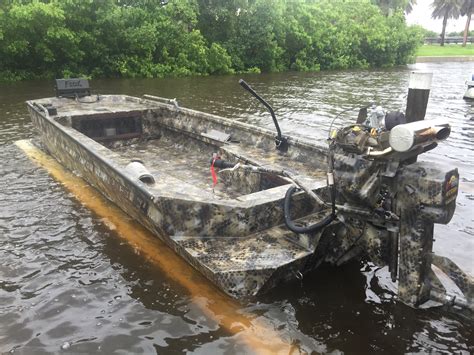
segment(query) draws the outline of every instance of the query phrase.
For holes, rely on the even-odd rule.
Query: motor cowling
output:
[[[366,125],[356,124],[339,129],[330,144],[330,149],[332,153],[334,178],[338,194],[339,202],[344,203],[351,203],[361,206],[371,208],[377,208],[381,198],[382,184],[380,179],[381,175],[387,168],[389,161],[384,159],[374,159],[367,156],[367,151],[370,150],[382,151],[388,147],[388,132],[379,132],[374,128]]]

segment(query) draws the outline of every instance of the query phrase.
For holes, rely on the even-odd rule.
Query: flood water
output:
[[[14,145],[15,140],[36,137],[23,101],[53,95],[53,82],[34,82],[0,84],[0,352],[39,353],[199,353],[252,353],[258,350],[249,339],[264,339],[270,345],[281,341],[291,346],[289,353],[387,353],[426,352],[467,354],[474,352],[473,324],[455,316],[434,310],[414,310],[394,301],[385,269],[379,270],[369,263],[353,263],[340,268],[322,268],[302,280],[283,285],[250,304],[229,303],[200,277],[190,272],[183,276],[184,284],[175,276],[181,267],[167,268],[165,262],[157,263],[147,259],[120,236],[120,228],[110,228],[109,221],[87,208],[43,169],[37,166]],[[319,140],[325,139],[331,121],[340,111],[375,101],[389,110],[404,109],[410,70],[414,69],[434,72],[427,118],[445,118],[452,126],[453,132],[448,140],[419,159],[459,167],[461,179],[456,214],[449,225],[435,227],[435,251],[450,258],[474,276],[474,155],[474,105],[462,100],[465,82],[474,70],[474,63],[434,63],[384,70],[248,75],[243,78],[274,105],[283,133],[306,136]],[[148,94],[178,99],[180,105],[271,128],[271,118],[253,98],[239,87],[236,76],[149,80],[98,80],[91,83],[95,93]],[[354,111],[343,115],[334,124],[351,123],[358,114]],[[235,324],[225,323],[226,317],[235,317]]]

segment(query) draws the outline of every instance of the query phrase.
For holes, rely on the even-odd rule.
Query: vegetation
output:
[[[468,44],[465,46],[463,46],[459,45],[449,45],[445,46],[435,45],[423,45],[418,49],[417,56],[472,56],[474,52],[474,44]]]
[[[463,36],[463,45],[465,48],[467,41],[467,37],[474,35],[469,30],[472,15],[474,12],[474,0],[434,0],[432,4],[433,11],[431,16],[434,18],[443,18],[443,25],[441,35],[441,46],[444,46],[447,21],[450,17],[456,19],[460,16],[466,16],[466,23],[464,31],[459,33],[455,32],[452,32],[447,35],[451,37],[456,36]],[[437,34],[426,30],[425,37],[437,37]]]
[[[450,37],[461,37],[464,35],[464,31],[460,31],[462,32],[450,32],[445,36]],[[467,34],[468,37],[473,37],[474,35],[474,30],[470,30]],[[434,33],[431,37],[436,37],[439,35],[435,32],[431,31],[428,31]]]
[[[99,77],[150,77],[221,74],[240,72],[280,71],[288,70],[311,71],[357,67],[390,66],[407,63],[414,54],[422,38],[422,31],[417,27],[407,27],[402,11],[414,1],[396,0],[391,16],[387,16],[370,0],[169,0],[165,6],[157,0],[2,0],[0,4],[0,80],[80,76]]]
[[[424,39],[425,38],[438,37],[439,35],[440,34],[435,31],[429,30],[422,27],[422,31]],[[452,34],[454,33],[450,33],[446,36],[451,37],[449,36],[460,36],[456,33],[455,35]]]
[[[376,4],[381,10],[384,14],[388,15],[394,12],[394,11],[401,10],[405,12],[406,13],[410,13],[412,10],[414,5],[416,5],[417,1],[418,0],[372,0],[372,3]]]

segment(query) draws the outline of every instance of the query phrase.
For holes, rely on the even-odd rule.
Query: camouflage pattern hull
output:
[[[307,165],[308,175],[300,174],[316,189],[325,187],[323,154],[313,154],[321,149],[295,139],[294,144],[300,147],[288,158],[270,150],[274,138],[270,132],[214,116],[151,101],[124,96],[104,96],[96,103],[82,104],[70,99],[49,98],[27,103],[34,125],[40,133],[43,146],[60,162],[69,169],[82,177],[128,214],[145,226],[227,293],[235,297],[253,296],[282,279],[289,279],[305,271],[305,262],[314,251],[282,228],[283,218],[281,202],[290,183],[282,178],[256,173],[232,172],[219,178],[219,182],[213,190],[209,161],[214,153],[228,160],[296,169]],[[153,184],[144,183],[128,172],[127,165],[135,158],[141,160],[155,180]],[[304,196],[295,196],[295,212],[301,216],[318,212]],[[228,132],[240,143],[221,142],[205,135],[211,129]],[[51,104],[57,109],[57,116],[49,116],[44,108]]]
[[[395,174],[380,174],[380,163],[362,163],[354,158],[342,156],[338,161],[340,187],[350,192],[338,196],[338,219],[317,231],[297,234],[285,227],[283,205],[286,191],[297,180],[328,201],[327,179],[327,150],[322,145],[299,138],[288,137],[288,150],[284,152],[275,149],[275,135],[271,131],[224,118],[179,107],[176,103],[118,95],[105,95],[98,97],[88,96],[80,99],[52,98],[28,101],[27,106],[45,149],[67,168],[81,176],[109,199],[152,232],[226,293],[235,298],[252,297],[267,291],[278,284],[302,276],[324,262],[339,265],[352,259],[367,256],[381,265],[389,265],[399,273],[400,300],[412,306],[418,306],[436,292],[444,295],[444,289],[437,284],[431,272],[431,265],[436,261],[448,271],[454,273],[472,305],[472,280],[445,260],[432,260],[432,223],[447,223],[455,209],[420,209],[420,203],[426,206],[440,206],[455,201],[457,172],[433,171],[418,162]],[[366,201],[362,199],[358,207],[353,205],[353,190],[363,191],[367,186],[365,173],[369,181],[387,179],[384,183],[400,197],[393,204],[392,211],[407,220],[406,224],[378,216],[366,208]],[[291,218],[301,225],[310,225],[328,213],[328,206],[317,204],[302,191],[292,197]],[[218,160],[249,166],[256,169],[210,169],[210,162]],[[421,168],[430,173],[425,180],[417,178]],[[274,171],[290,172],[293,179],[274,173]],[[412,188],[417,189],[426,201],[414,196]],[[443,188],[446,179],[451,179],[452,189]],[[217,171],[218,184],[214,184],[211,170]],[[418,211],[414,215],[406,211]]]

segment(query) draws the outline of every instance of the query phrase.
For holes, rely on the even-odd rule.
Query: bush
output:
[[[21,80],[31,78],[50,78],[56,76],[125,77],[152,77],[219,74],[229,74],[237,72],[267,72],[291,70],[308,71],[400,65],[409,62],[426,31],[418,27],[408,27],[401,11],[387,17],[369,0],[322,0],[318,1],[298,0],[255,0],[251,1],[229,0],[174,0],[162,7],[159,2],[130,0],[11,0],[0,4],[0,80]]]
[[[211,47],[210,47],[208,56],[209,70],[210,74],[226,74],[233,73],[233,69],[231,68],[232,62],[231,58],[223,47],[217,43],[212,43]]]

